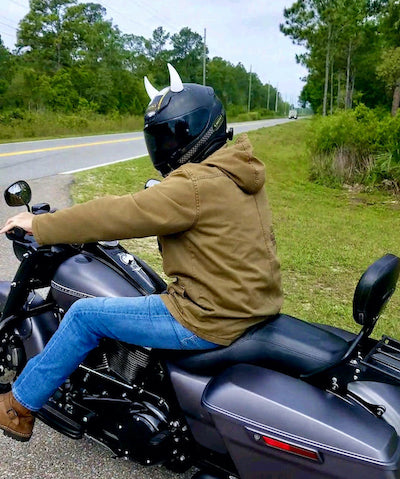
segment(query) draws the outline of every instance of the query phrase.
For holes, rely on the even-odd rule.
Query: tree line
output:
[[[305,48],[305,53],[297,56],[297,60],[307,68],[309,72],[301,96],[302,102],[311,104],[314,110],[325,115],[339,109],[351,109],[354,105],[362,103],[371,108],[381,107],[391,109],[392,115],[396,115],[400,101],[400,0],[298,0],[284,10],[285,21],[280,27],[282,32],[290,37],[294,43],[301,45]]]
[[[146,74],[155,86],[164,87],[169,81],[166,62],[171,62],[179,72],[184,82],[203,83],[203,60],[206,55],[206,84],[212,85],[228,111],[234,116],[249,110],[286,112],[288,107],[275,87],[262,83],[257,74],[248,72],[241,63],[234,65],[220,57],[209,58],[201,35],[186,27],[173,35],[160,26],[154,30],[150,39],[134,34],[125,34],[106,17],[106,9],[97,3],[80,3],[76,0],[30,0],[30,11],[18,24],[16,48],[12,51],[6,48],[0,37],[0,111],[57,111],[67,113],[84,110],[104,114],[111,113],[141,115],[149,101],[143,86],[143,78]],[[251,83],[251,96],[249,102],[249,87]]]

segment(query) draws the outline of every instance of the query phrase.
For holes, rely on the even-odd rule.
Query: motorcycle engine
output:
[[[64,385],[53,397],[52,402],[73,420],[82,424],[85,433],[108,447],[118,456],[125,456],[147,465],[166,461],[175,469],[185,469],[188,457],[188,428],[180,417],[179,410],[171,399],[172,395],[160,363],[154,359],[151,349],[134,346],[105,338],[96,349],[92,351],[85,361]]]
[[[146,369],[150,365],[151,351],[152,350],[113,341],[104,341],[103,350],[103,364],[99,366],[105,368],[112,374],[119,377],[131,385],[137,380],[140,380]]]

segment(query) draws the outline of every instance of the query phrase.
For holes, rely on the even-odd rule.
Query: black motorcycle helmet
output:
[[[168,63],[172,85],[159,92],[151,84],[145,76],[145,82],[146,90],[151,100],[145,113],[144,122],[144,135],[149,154],[155,168],[164,176],[165,176],[186,162],[200,162],[226,143],[227,139],[233,137],[233,131],[226,133],[226,115],[222,104],[211,87],[188,83],[183,84],[176,70]]]

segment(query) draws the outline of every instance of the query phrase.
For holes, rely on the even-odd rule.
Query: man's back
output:
[[[265,178],[264,165],[252,155],[252,149],[246,135],[242,135],[233,146],[222,148],[201,163],[187,164],[172,173],[166,182],[174,183],[174,189],[186,181],[192,184],[196,212],[192,226],[185,231],[161,238],[165,272],[176,279],[168,289],[169,295],[164,301],[177,319],[202,337],[223,344],[228,344],[246,329],[266,316],[278,313],[282,303],[280,271],[271,225],[271,218],[264,186]]]

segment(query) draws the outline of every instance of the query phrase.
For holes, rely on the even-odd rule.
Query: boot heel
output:
[[[29,441],[31,436],[26,437],[19,435],[7,430],[3,430],[4,437],[5,436],[9,437],[20,442],[25,442]]]
[[[0,427],[3,431],[5,436],[11,437],[13,439],[22,442],[29,441],[30,437],[31,437],[35,418],[30,410],[21,405],[14,397],[10,390],[8,393],[0,394]]]

